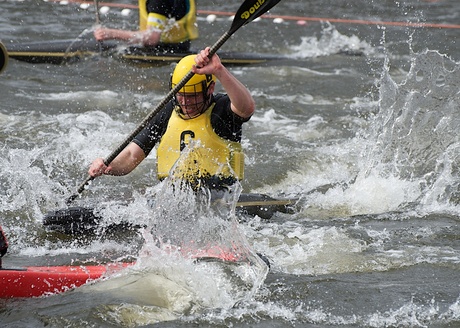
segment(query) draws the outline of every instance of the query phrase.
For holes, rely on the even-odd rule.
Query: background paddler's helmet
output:
[[[189,95],[202,93],[204,102],[202,111],[204,111],[210,97],[208,94],[208,89],[210,85],[216,81],[216,77],[213,75],[194,74],[190,80],[177,92],[184,93]],[[195,63],[195,59],[196,55],[188,55],[180,60],[176,66],[173,72],[171,79],[171,88],[174,88],[182,79],[192,68]],[[177,100],[175,96],[176,104],[177,106],[178,104]]]

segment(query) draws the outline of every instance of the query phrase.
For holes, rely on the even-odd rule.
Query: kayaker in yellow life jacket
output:
[[[195,0],[139,0],[139,31],[132,31],[99,27],[94,31],[94,35],[97,41],[110,40],[121,40],[148,47],[158,47],[159,49],[171,51],[188,51],[190,47],[190,40],[195,40],[198,36],[198,30],[196,22],[196,9]]]
[[[204,186],[217,189],[226,185],[230,185],[243,178],[244,157],[241,148],[242,124],[250,119],[255,109],[255,101],[245,86],[223,66],[217,54],[208,59],[209,48],[205,48],[197,55],[186,56],[179,62],[174,70],[171,81],[173,88],[191,69],[195,74],[176,95],[107,167],[102,158],[98,158],[91,164],[88,173],[94,177],[104,174],[113,175],[125,175],[131,172],[150,152],[158,144],[157,155],[158,179],[168,177],[173,167],[174,176],[189,181],[195,186]],[[214,94],[216,79],[222,84],[227,94]],[[180,154],[185,151],[188,153],[178,161]]]

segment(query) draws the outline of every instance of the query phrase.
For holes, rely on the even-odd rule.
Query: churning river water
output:
[[[139,233],[120,232],[75,238],[45,231],[41,223],[44,212],[66,207],[65,201],[86,176],[87,166],[94,158],[107,156],[167,94],[172,66],[142,67],[98,56],[66,65],[32,64],[11,60],[0,78],[0,223],[9,239],[10,250],[3,260],[4,267],[35,265],[62,265],[137,260],[137,266],[108,280],[62,294],[36,299],[4,300],[0,301],[0,327],[10,327],[286,327],[460,327],[460,132],[460,2],[456,0],[315,0],[305,1],[283,0],[270,11],[274,17],[260,19],[240,29],[221,50],[280,54],[290,59],[264,65],[230,67],[231,71],[249,88],[257,103],[257,111],[244,129],[246,173],[241,190],[299,199],[294,215],[277,213],[272,219],[244,218],[239,224],[220,227],[212,216],[198,215],[186,199],[171,199],[155,177],[155,153],[127,177],[98,177],[75,203],[82,206],[105,206],[104,217],[107,222],[125,220],[171,230],[179,237],[191,233],[224,242],[237,241],[251,257],[254,251],[262,253],[272,262],[268,273],[258,264],[250,269],[211,263],[193,263],[160,253],[147,230]],[[95,22],[94,7],[82,8],[79,3],[4,0],[0,2],[0,40],[4,43],[70,39],[90,34]],[[192,45],[197,49],[214,43],[230,27],[231,21],[225,13],[236,11],[241,2],[199,0],[197,9],[225,12],[214,17],[201,12],[198,22],[201,35]],[[101,16],[102,25],[136,28],[138,12],[108,5],[109,11]],[[161,195],[155,201],[162,215],[148,206],[147,199],[154,193]],[[196,218],[192,227],[186,216]],[[135,1],[112,1],[133,5]]]

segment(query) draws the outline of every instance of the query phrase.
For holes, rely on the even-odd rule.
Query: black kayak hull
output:
[[[110,230],[135,230],[141,228],[127,222],[122,222],[113,224],[109,227],[101,227],[103,224],[103,218],[91,208],[75,206],[67,208],[48,212],[43,219],[43,224],[48,231],[53,231],[71,235],[75,235],[84,234],[97,231],[97,228],[110,228]],[[271,219],[276,212],[291,214],[295,212],[297,199],[289,199],[273,198],[263,194],[248,193],[241,194],[239,200],[236,205],[236,212],[239,217],[250,216],[258,216],[263,219]]]
[[[15,43],[5,42],[6,51],[9,57],[18,60],[31,63],[55,64],[58,65],[75,62],[91,56],[96,56],[111,57],[125,61],[152,66],[161,65],[177,62],[186,55],[197,53],[199,51],[192,49],[188,52],[177,53],[169,51],[160,51],[156,48],[152,48],[135,46],[128,46],[116,41],[110,41],[98,42],[93,39],[76,39],[72,40],[59,40],[38,42],[20,43]],[[260,64],[272,61],[286,59],[282,56],[267,54],[232,52],[218,52],[219,56],[224,64],[229,65],[247,65]]]

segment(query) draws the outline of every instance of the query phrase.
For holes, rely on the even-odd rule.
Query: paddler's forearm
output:
[[[251,116],[254,112],[255,108],[255,101],[246,87],[232,74],[222,65],[221,65],[215,73],[216,78],[220,81],[230,99],[232,106],[232,110],[239,116],[243,118],[247,118]]]
[[[88,172],[90,176],[95,177],[102,175],[109,175],[120,176],[125,175],[129,173],[137,167],[140,162],[146,157],[143,151],[139,146],[134,143],[130,143],[107,167],[104,163],[104,159],[100,158],[94,160],[89,169]]]
[[[130,143],[108,166],[108,171],[104,172],[104,174],[119,176],[125,175],[129,173],[137,167],[140,162],[145,159],[145,155],[143,151],[134,143]]]
[[[119,40],[126,41],[133,44],[140,44],[146,46],[156,46],[160,42],[161,32],[152,29],[143,31],[135,31],[115,29],[105,28],[99,28],[94,31],[95,37],[97,41],[110,40]]]

